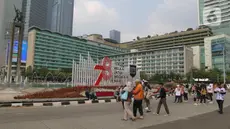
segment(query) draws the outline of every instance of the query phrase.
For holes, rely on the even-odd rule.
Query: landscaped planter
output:
[[[93,88],[97,96],[97,97],[114,96],[114,92],[117,87],[118,89],[118,86],[103,86],[99,87],[91,86],[76,86],[78,87],[64,88],[57,89],[50,91],[43,91],[30,94],[29,94],[18,96],[13,97],[16,99],[37,99],[54,98],[72,98],[85,97],[85,92],[87,89],[90,90]]]

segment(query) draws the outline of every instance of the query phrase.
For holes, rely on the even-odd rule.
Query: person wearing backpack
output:
[[[129,116],[130,118],[131,116],[131,118],[134,122],[136,118],[134,117],[133,113],[130,108],[130,107],[132,100],[132,83],[130,82],[128,82],[126,86],[127,87],[123,87],[125,88],[123,89],[121,97],[122,101],[124,101],[124,118],[121,120],[127,121]]]

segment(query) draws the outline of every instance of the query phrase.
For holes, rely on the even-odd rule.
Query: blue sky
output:
[[[168,33],[176,30],[179,31],[184,30],[190,27],[194,28],[198,26],[197,13],[197,0],[75,0],[74,18],[74,22],[73,35],[77,36],[85,34],[91,34],[93,33],[102,34],[105,38],[109,36],[109,30],[114,29],[121,31],[121,41],[130,41],[138,36],[142,37],[143,36],[161,34]]]

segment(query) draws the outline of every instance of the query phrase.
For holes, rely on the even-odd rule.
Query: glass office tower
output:
[[[226,35],[222,34],[224,35],[219,35],[211,37],[205,38],[205,53],[206,57],[205,60],[205,64],[208,68],[212,69],[213,68],[217,68],[221,70],[225,69],[224,68],[224,64],[225,64],[225,68],[226,70],[230,70],[230,36]]]
[[[199,24],[202,25],[208,25],[210,26],[212,30],[214,35],[223,34],[225,34],[230,35],[230,0],[198,0],[198,9],[199,15],[198,13]],[[209,24],[216,22],[214,21],[216,21],[220,21],[219,25],[215,25],[213,26]],[[209,21],[207,22],[205,22],[207,18]],[[208,18],[206,17],[210,17]],[[216,18],[218,19],[215,19]]]

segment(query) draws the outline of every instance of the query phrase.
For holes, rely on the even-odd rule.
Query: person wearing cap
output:
[[[139,111],[140,115],[140,119],[141,119],[145,118],[143,116],[143,111],[142,102],[144,98],[144,90],[142,84],[141,86],[141,81],[137,79],[135,82],[136,84],[136,86],[133,91],[134,98],[133,107],[133,114],[135,118],[137,115],[137,108]]]

